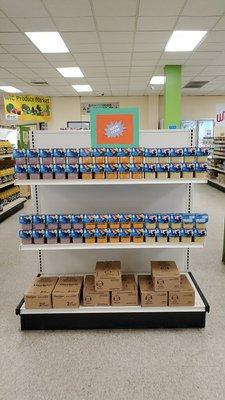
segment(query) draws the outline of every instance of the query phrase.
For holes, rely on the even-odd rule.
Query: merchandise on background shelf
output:
[[[172,229],[180,229],[182,226],[183,218],[183,214],[179,213],[178,214],[172,213],[170,215],[170,225]]]
[[[143,168],[144,174],[144,178],[147,179],[155,179],[156,177],[156,164],[144,164]]]
[[[83,277],[79,276],[65,276],[63,277],[59,277],[59,278],[52,292],[52,304],[53,308],[78,308],[80,304],[80,300],[83,281]]]
[[[73,243],[83,243],[83,230],[81,229],[71,229],[70,233],[70,237],[71,237]]]
[[[180,287],[179,291],[176,291],[170,290],[168,296],[168,304],[170,307],[173,306],[194,306],[195,304],[195,292],[188,279],[185,275],[181,275],[180,278]]]
[[[134,147],[136,148],[131,148],[131,162],[134,164],[142,164],[143,162],[143,148],[139,147]]]
[[[192,163],[184,163],[181,165],[182,177],[182,178],[187,179],[193,178],[194,176],[194,164]]]
[[[43,308],[45,309],[52,308],[52,292],[58,280],[58,277],[44,277],[40,276],[42,277],[36,277],[32,283],[29,286],[25,292],[24,295],[25,308],[28,309],[36,309]]]
[[[145,226],[147,229],[155,229],[157,225],[157,214],[144,214],[144,218]]]
[[[45,179],[53,179],[53,167],[52,165],[42,164],[40,166],[40,173],[42,174],[42,178]]]
[[[118,149],[116,148],[106,148],[105,150],[106,160],[107,164],[118,164]]]
[[[94,229],[96,225],[95,220],[95,214],[83,214],[83,223],[85,228],[88,229]]]
[[[144,241],[144,230],[142,229],[132,228],[130,232],[131,240],[135,243],[143,243]]]
[[[119,234],[120,242],[123,243],[130,243],[131,241],[131,229],[126,229],[120,228],[119,230]]]
[[[209,155],[209,150],[206,148],[199,147],[197,148],[196,149],[196,161],[199,163],[206,163],[207,159]]]
[[[108,233],[107,229],[101,229],[97,228],[95,229],[95,233],[94,235],[96,239],[96,242],[99,243],[107,243],[107,233]]]
[[[206,225],[208,221],[208,214],[195,214],[195,225],[197,229],[206,229]]]
[[[35,244],[39,244],[41,245],[45,243],[45,230],[43,229],[33,229],[32,231],[32,235],[33,243]]]
[[[191,243],[192,241],[193,233],[193,229],[183,229],[183,227],[180,231],[180,234],[181,242],[186,243]]]
[[[31,165],[35,165],[39,164],[39,151],[36,149],[27,149],[26,152],[27,158],[27,162],[29,166],[29,164]]]
[[[58,218],[58,220],[59,228],[64,229],[71,229],[71,220],[72,218],[70,214],[60,214]]]
[[[19,198],[20,196],[20,190],[18,186],[15,186],[8,189],[7,188],[4,190],[0,192],[0,202],[1,206],[5,206],[15,200]]]
[[[46,241],[47,244],[57,244],[58,242],[58,229],[45,229],[44,233],[44,237]]]
[[[138,229],[142,229],[144,226],[144,214],[131,214],[131,221],[133,228]]]
[[[191,163],[195,162],[196,150],[196,148],[194,147],[186,147],[183,149],[184,163]]]
[[[180,179],[181,177],[181,168],[182,164],[169,164],[169,173],[170,179]]]
[[[156,241],[156,230],[154,229],[144,229],[144,233],[145,241],[148,243],[155,243]]]
[[[142,179],[144,178],[144,174],[143,169],[144,168],[143,164],[130,164],[130,168],[131,176],[132,179]]]
[[[79,159],[81,164],[92,164],[93,158],[92,160],[93,155],[92,148],[80,148],[79,151]]]
[[[20,180],[28,179],[28,172],[27,165],[25,164],[17,164],[14,166],[15,170],[16,178]]]
[[[105,179],[105,165],[103,164],[93,164],[92,171],[94,175],[94,179]]]
[[[186,213],[188,214],[182,214],[182,218],[183,224],[182,224],[184,229],[191,229],[195,227],[195,214],[190,214]]]
[[[95,220],[96,227],[99,229],[106,229],[108,226],[108,215],[106,214],[95,214],[94,218]]]
[[[92,172],[93,168],[92,164],[81,164],[80,163],[79,168],[81,175],[81,179],[92,179]]]
[[[108,214],[108,220],[109,228],[113,229],[117,229],[120,228],[120,214]]]
[[[8,154],[12,154],[13,152],[13,147],[11,143],[7,140],[0,140],[0,155]]]
[[[113,290],[111,294],[111,305],[114,306],[137,306],[138,304],[138,290],[136,282],[135,275],[133,274],[130,274],[126,275],[122,275],[122,289],[120,290]]]
[[[58,229],[58,215],[56,214],[47,214],[45,218],[45,220],[46,228],[51,230]]]
[[[83,231],[83,234],[84,242],[88,244],[92,244],[95,243],[95,229],[86,229],[86,227]]]
[[[92,151],[93,159],[93,163],[96,164],[103,164],[104,166],[105,162],[106,150],[105,148],[93,148]]]
[[[180,241],[180,229],[173,229],[169,228],[167,233],[169,242],[172,243],[179,243]]]
[[[170,151],[170,162],[173,163],[182,163],[183,161],[183,148],[171,148]]]
[[[107,235],[109,239],[110,244],[111,243],[118,243],[120,242],[119,229],[119,228],[114,229],[110,228],[109,228],[107,232]]]
[[[72,214],[71,217],[71,224],[73,229],[79,230],[83,228],[83,215],[81,214]]]
[[[167,243],[168,239],[168,230],[166,229],[157,229],[155,230],[156,234],[156,239],[158,243]]]
[[[118,177],[118,164],[105,164],[105,175],[106,179],[117,179]]]
[[[79,165],[77,164],[66,164],[65,168],[65,172],[67,176],[67,178],[72,180],[73,179],[78,179],[79,177]]]
[[[168,148],[158,148],[157,151],[158,163],[163,164],[168,164],[170,161],[170,149]]]
[[[123,164],[119,163],[118,166],[118,178],[121,179],[130,179],[130,164],[126,163],[128,164]]]
[[[95,290],[98,292],[102,292],[122,289],[121,267],[121,262],[119,261],[98,261],[96,264],[94,277],[95,275]]]
[[[161,213],[157,215],[157,220],[158,228],[161,229],[168,229],[170,225],[170,214],[161,214]]]
[[[75,165],[79,164],[79,149],[75,148],[67,148],[65,151],[66,159],[66,163],[70,165]]]
[[[14,178],[14,168],[5,168],[1,170],[0,171],[0,184],[3,183],[12,181]]]
[[[120,226],[121,228],[125,228],[126,229],[131,228],[131,214],[127,214],[121,213],[123,214],[119,214],[119,218]]]
[[[35,214],[37,215],[33,215],[32,218],[33,229],[40,230],[45,229],[46,217],[45,215]]]
[[[207,173],[207,164],[203,164],[203,163],[196,162],[194,166],[195,174],[195,178],[204,179],[206,179]]]
[[[140,296],[141,302],[141,306],[144,307],[163,307],[167,306],[167,299],[168,295],[166,290],[162,291],[155,291],[154,288],[153,281],[151,275],[141,275],[138,277],[139,289]]]
[[[86,275],[84,280],[83,293],[83,306],[109,306],[110,304],[110,292],[97,292],[95,289],[95,282],[94,275]]]
[[[131,149],[129,148],[118,148],[118,152],[117,152],[119,163],[120,164],[129,164],[131,160],[130,158],[131,154]]]
[[[39,180],[40,178],[40,166],[39,164],[35,165],[32,165],[28,164],[27,167],[27,173],[29,174],[29,178],[32,180]]]
[[[39,157],[39,162],[37,162],[43,165],[48,165],[53,164],[53,153],[51,149],[47,149],[47,148],[45,149],[39,149],[38,153]]]
[[[33,242],[32,235],[32,230],[20,230],[19,232],[19,236],[21,240],[21,243],[25,245],[30,244],[34,243]]]
[[[13,152],[13,157],[15,161],[16,165],[23,165],[27,163],[26,152],[26,150],[24,149],[14,149]]]
[[[32,230],[32,215],[22,215],[20,216],[19,217],[19,222],[22,226],[21,227],[23,231],[28,231]]]
[[[60,179],[58,180],[63,179],[61,180],[65,179],[66,175],[65,174],[65,165],[63,164],[54,164],[53,167],[53,171],[55,178],[56,179]]]
[[[168,178],[169,164],[163,164],[157,163],[156,166],[156,170],[157,178],[160,179],[166,179]]]
[[[58,165],[63,164],[65,164],[65,150],[62,148],[54,148],[52,149],[53,155],[53,160],[54,164]]]
[[[155,148],[144,148],[144,153],[145,163],[148,164],[156,164],[158,162],[157,153],[157,149]]]
[[[62,244],[66,244],[70,243],[70,229],[59,229],[58,234],[60,243]]]
[[[194,228],[193,231],[193,236],[194,242],[199,243],[204,243],[206,235],[207,235],[207,231],[204,229],[198,229]]]
[[[155,291],[178,291],[180,288],[180,276],[179,271],[175,262],[173,261],[151,261],[150,263],[151,267],[151,271],[153,282],[153,286]]]

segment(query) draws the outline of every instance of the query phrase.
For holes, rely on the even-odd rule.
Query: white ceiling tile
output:
[[[6,16],[13,17],[48,17],[47,11],[45,9],[41,1],[39,0],[23,0],[18,2],[18,0],[0,0],[0,9],[8,15]]]
[[[169,61],[174,60],[180,59],[181,60],[186,60],[189,56],[190,58],[190,53],[188,52],[165,52],[167,53],[163,53],[160,59],[161,60]]]
[[[225,16],[223,16],[218,22],[213,29],[214,30],[225,30]]]
[[[26,45],[20,44],[7,44],[3,46],[9,53],[14,54],[19,53],[17,54],[30,53],[38,53],[38,49],[34,46],[31,44],[24,44]]]
[[[220,42],[224,43],[225,34],[225,30],[221,31],[212,31],[207,34],[206,41],[207,43],[212,42],[217,43],[215,42]]]
[[[162,58],[162,59],[159,60],[158,65],[160,66],[164,66],[169,64],[170,65],[183,65],[185,64],[185,60],[181,59],[173,59],[167,60]]]
[[[10,44],[30,44],[30,40],[28,39],[24,33],[20,33],[20,32],[15,33],[10,32],[8,33],[0,33],[0,43],[1,45]]]
[[[212,17],[214,16],[208,17],[198,17],[194,16],[188,17],[182,16],[180,17],[179,17],[178,21],[175,27],[175,30],[209,30],[215,25],[219,18],[220,17]]]
[[[105,61],[105,65],[108,67],[115,66],[113,67],[121,66],[125,66],[129,67],[130,65],[130,60],[125,60],[127,59],[118,60],[120,59],[110,60],[106,59]]]
[[[131,76],[130,79],[130,84],[133,83],[131,84],[143,85],[147,85],[149,82],[151,75],[151,73],[149,74],[145,77],[135,76]]]
[[[88,61],[90,64],[91,66],[91,62],[95,61],[99,61],[102,62],[103,60],[102,54],[100,52],[98,53],[74,53],[74,57],[77,62],[80,63],[78,62]]]
[[[127,77],[121,77],[117,76],[119,77],[111,77],[109,78],[110,84],[115,85],[120,84],[124,85],[128,84],[129,79],[128,75]]]
[[[216,52],[215,50],[215,52],[211,51],[213,52],[207,51],[209,52],[205,51],[195,51],[191,56],[190,58],[193,59],[203,59],[218,58],[220,56],[220,52]]]
[[[66,82],[67,83],[65,79],[63,78],[48,77],[46,80],[47,80],[47,81],[50,85],[59,86],[66,86]],[[68,82],[68,86],[69,88],[69,84]]]
[[[157,61],[155,60],[134,60],[133,58],[132,62],[132,66],[137,67],[151,67],[156,65],[157,63]]]
[[[188,73],[192,74],[193,73],[197,74],[201,72],[204,69],[200,66],[185,66],[187,65],[183,66],[182,70],[184,74],[185,73],[188,74]]]
[[[127,94],[128,90],[123,90],[115,89],[117,90],[112,90],[112,95],[115,96],[119,96],[124,97],[122,96],[127,96]]]
[[[99,53],[101,49],[98,43],[86,43],[82,44],[78,43],[77,44],[73,44],[69,45],[70,51],[74,53],[94,53]]]
[[[139,12],[141,16],[178,16],[185,2],[185,0],[169,0],[169,4],[165,5],[165,0],[140,0],[140,8]]]
[[[0,18],[0,32],[14,32],[18,31],[18,28],[7,18]]]
[[[50,62],[53,61],[58,61],[62,62],[67,61],[74,61],[74,60],[73,56],[69,53],[51,53],[53,54],[49,53],[51,54],[45,54],[45,58],[49,60]]]
[[[208,42],[207,44],[206,40],[204,43],[203,41],[203,45],[202,43],[198,48],[199,51],[221,51],[225,50],[225,43],[218,43],[220,42],[215,43],[211,42],[212,43]]]
[[[21,61],[26,61],[41,62],[45,61],[45,59],[43,55],[39,53],[38,55],[38,53],[30,54],[19,54],[15,53],[14,56]]]
[[[142,90],[129,90],[128,93],[129,96],[142,96],[144,93],[144,91]]]
[[[6,77],[13,78],[13,77],[15,78],[11,72],[4,69],[0,68],[0,78],[4,78]]]
[[[129,61],[130,62],[131,57],[131,53],[127,52],[129,53],[112,53],[108,52],[110,53],[104,53],[104,56],[105,60],[110,61],[116,61],[118,62],[118,66],[120,65],[119,62],[125,60],[125,61]]]
[[[130,73],[132,77],[133,76],[142,77],[147,75],[148,76],[154,71],[154,67],[150,67],[150,68],[142,66],[138,67],[131,67]]]
[[[109,16],[107,17],[114,16],[135,16],[136,14],[137,0],[112,0],[114,1],[108,0],[93,0],[94,12],[96,16]]]
[[[145,90],[147,85],[145,84],[137,83],[133,83],[131,82],[129,86],[129,90]]]
[[[172,30],[177,19],[178,18],[174,16],[170,16],[168,17],[139,17],[138,19],[137,26],[137,30],[140,31],[153,31]]]
[[[135,27],[135,18],[133,17],[115,17],[111,16],[109,17],[96,17],[98,29],[100,31],[134,31]]]
[[[88,80],[90,83],[91,84],[102,85],[106,85],[104,84],[108,85],[108,79],[106,77],[102,78],[103,77],[89,77]]]
[[[131,52],[132,50],[132,43],[102,43],[102,48],[103,52]]]
[[[161,54],[161,52],[157,52],[158,51],[154,52],[134,52],[133,55],[133,60],[158,60]]]
[[[52,66],[56,68],[72,67],[76,67],[78,66],[76,62],[75,63],[75,59],[74,61],[50,61],[50,66]]]
[[[0,47],[0,54],[3,54],[8,52],[1,46]]]
[[[54,77],[59,77],[59,75],[60,75],[58,71],[53,68],[33,68],[32,70],[37,74],[43,78]]]
[[[225,75],[225,66],[209,66],[204,69],[204,74],[207,75]]]
[[[9,71],[18,77],[24,80],[37,79],[35,78],[39,79],[39,75],[32,71],[28,69],[23,68],[25,69],[18,68],[20,69],[13,68]]]
[[[24,68],[25,66],[24,64],[17,60],[13,61],[14,62],[10,61],[2,61],[0,56],[0,67],[7,69],[12,67],[13,64],[13,67],[18,68]]]
[[[54,21],[59,30],[64,32],[69,31],[94,31],[95,27],[93,17],[83,17],[79,16],[81,17],[56,17],[55,16]]]
[[[44,3],[52,16],[55,17],[72,17],[87,16],[91,16],[92,14],[90,4],[88,0],[56,0],[44,0]]]
[[[135,42],[134,47],[134,52],[161,52],[163,51],[165,47],[165,43],[154,43],[150,42],[140,43]]]
[[[171,32],[169,31],[144,31],[142,32],[136,32],[135,37],[135,43],[150,43],[148,42],[157,43],[166,43],[171,35]]]
[[[205,65],[209,65],[211,59],[207,59],[206,57],[206,59],[196,58],[191,57],[186,61],[185,65],[196,66],[200,66],[204,67]]]
[[[109,91],[110,89],[110,88],[109,84],[101,85],[91,84],[91,86],[93,90],[93,91],[98,92],[105,93],[105,91]]]
[[[40,68],[40,69],[43,68],[51,68],[51,66],[48,61],[37,62],[29,61],[24,61],[24,64],[28,67],[32,69],[33,68],[37,69]]]
[[[103,44],[104,43],[131,43],[133,39],[133,32],[118,32],[120,31],[114,32],[110,32],[104,31],[106,32],[99,32],[100,38]]]
[[[66,33],[62,33],[62,36],[67,45],[74,44],[81,44],[98,43],[98,39],[97,34],[96,32],[64,32]]]
[[[182,15],[191,16],[217,16],[222,15],[225,11],[225,4],[224,0],[188,0],[182,12]]]
[[[55,25],[50,18],[34,18],[28,17],[30,18],[13,18],[13,22],[24,32],[37,31],[55,31],[57,30]]]
[[[104,77],[106,73],[105,68],[103,67],[84,67],[83,66],[82,71],[85,77],[89,78],[90,77]]]
[[[131,67],[107,67],[107,70],[106,68],[108,75],[108,76],[113,77],[121,77],[121,76],[125,77],[129,76],[130,68]]]

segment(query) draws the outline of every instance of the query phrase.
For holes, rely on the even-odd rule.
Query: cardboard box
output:
[[[137,286],[134,274],[130,274],[128,275],[122,275],[122,289],[120,290],[113,290],[111,294],[111,305],[114,306],[137,306],[138,304],[138,293]]]
[[[121,272],[121,265],[120,261],[99,261],[96,263],[95,274],[95,290],[98,292],[111,291],[117,289],[121,289],[122,287]]]
[[[63,277],[60,277],[52,293],[52,302],[53,308],[78,308],[80,304],[80,297],[83,279],[81,276],[67,276]]]
[[[97,292],[95,289],[95,282],[94,275],[87,275],[85,278],[84,282],[83,293],[83,306],[109,306],[110,304],[110,292]]]
[[[153,280],[154,290],[157,291],[178,291],[180,288],[180,276],[179,271],[174,261],[151,261],[151,271]]]
[[[194,306],[195,304],[195,292],[187,277],[185,275],[181,275],[180,278],[180,290],[178,291],[169,291],[169,295],[168,299],[169,303],[168,305],[172,307],[173,306]]]
[[[52,292],[58,280],[58,277],[43,277],[41,276],[34,279],[34,280],[27,289],[24,294],[25,308],[29,309],[48,308],[52,308]]]
[[[139,278],[139,289],[141,301],[141,306],[144,307],[160,307],[167,306],[167,291],[158,292],[154,291],[153,281],[151,276],[149,275],[140,275]]]

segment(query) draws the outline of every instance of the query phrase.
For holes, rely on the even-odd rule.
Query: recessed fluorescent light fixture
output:
[[[73,88],[78,92],[91,92],[93,91],[90,85],[72,85]]]
[[[165,82],[165,76],[153,76],[150,81],[150,84],[161,85],[163,85]]]
[[[166,45],[165,52],[179,52],[192,51],[199,43],[203,38],[206,35],[207,31],[174,31]]]
[[[78,67],[67,67],[63,68],[56,68],[60,73],[63,77],[84,77],[84,76],[80,68]]]
[[[22,91],[12,86],[0,86],[0,90],[5,91],[3,92],[14,93],[21,93]]]
[[[25,32],[25,33],[28,37],[34,44],[42,53],[68,53],[69,51],[61,36],[58,32]]]

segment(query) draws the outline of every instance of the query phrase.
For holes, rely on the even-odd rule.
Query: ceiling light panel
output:
[[[58,32],[24,32],[27,36],[42,53],[67,53],[70,51],[69,50],[66,45],[62,38]]]
[[[78,92],[91,92],[93,91],[90,85],[72,85],[73,88]]]
[[[1,90],[8,93],[21,93],[22,91],[12,86],[0,86],[0,90]]]
[[[161,85],[163,85],[165,82],[165,76],[153,76],[150,81],[150,84]]]
[[[166,46],[165,51],[168,52],[192,51],[200,42],[204,37],[206,35],[207,31],[174,31],[171,36]]]
[[[80,78],[84,77],[84,76],[80,68],[78,67],[66,67],[62,68],[56,68],[60,73],[63,77],[76,77]]]

